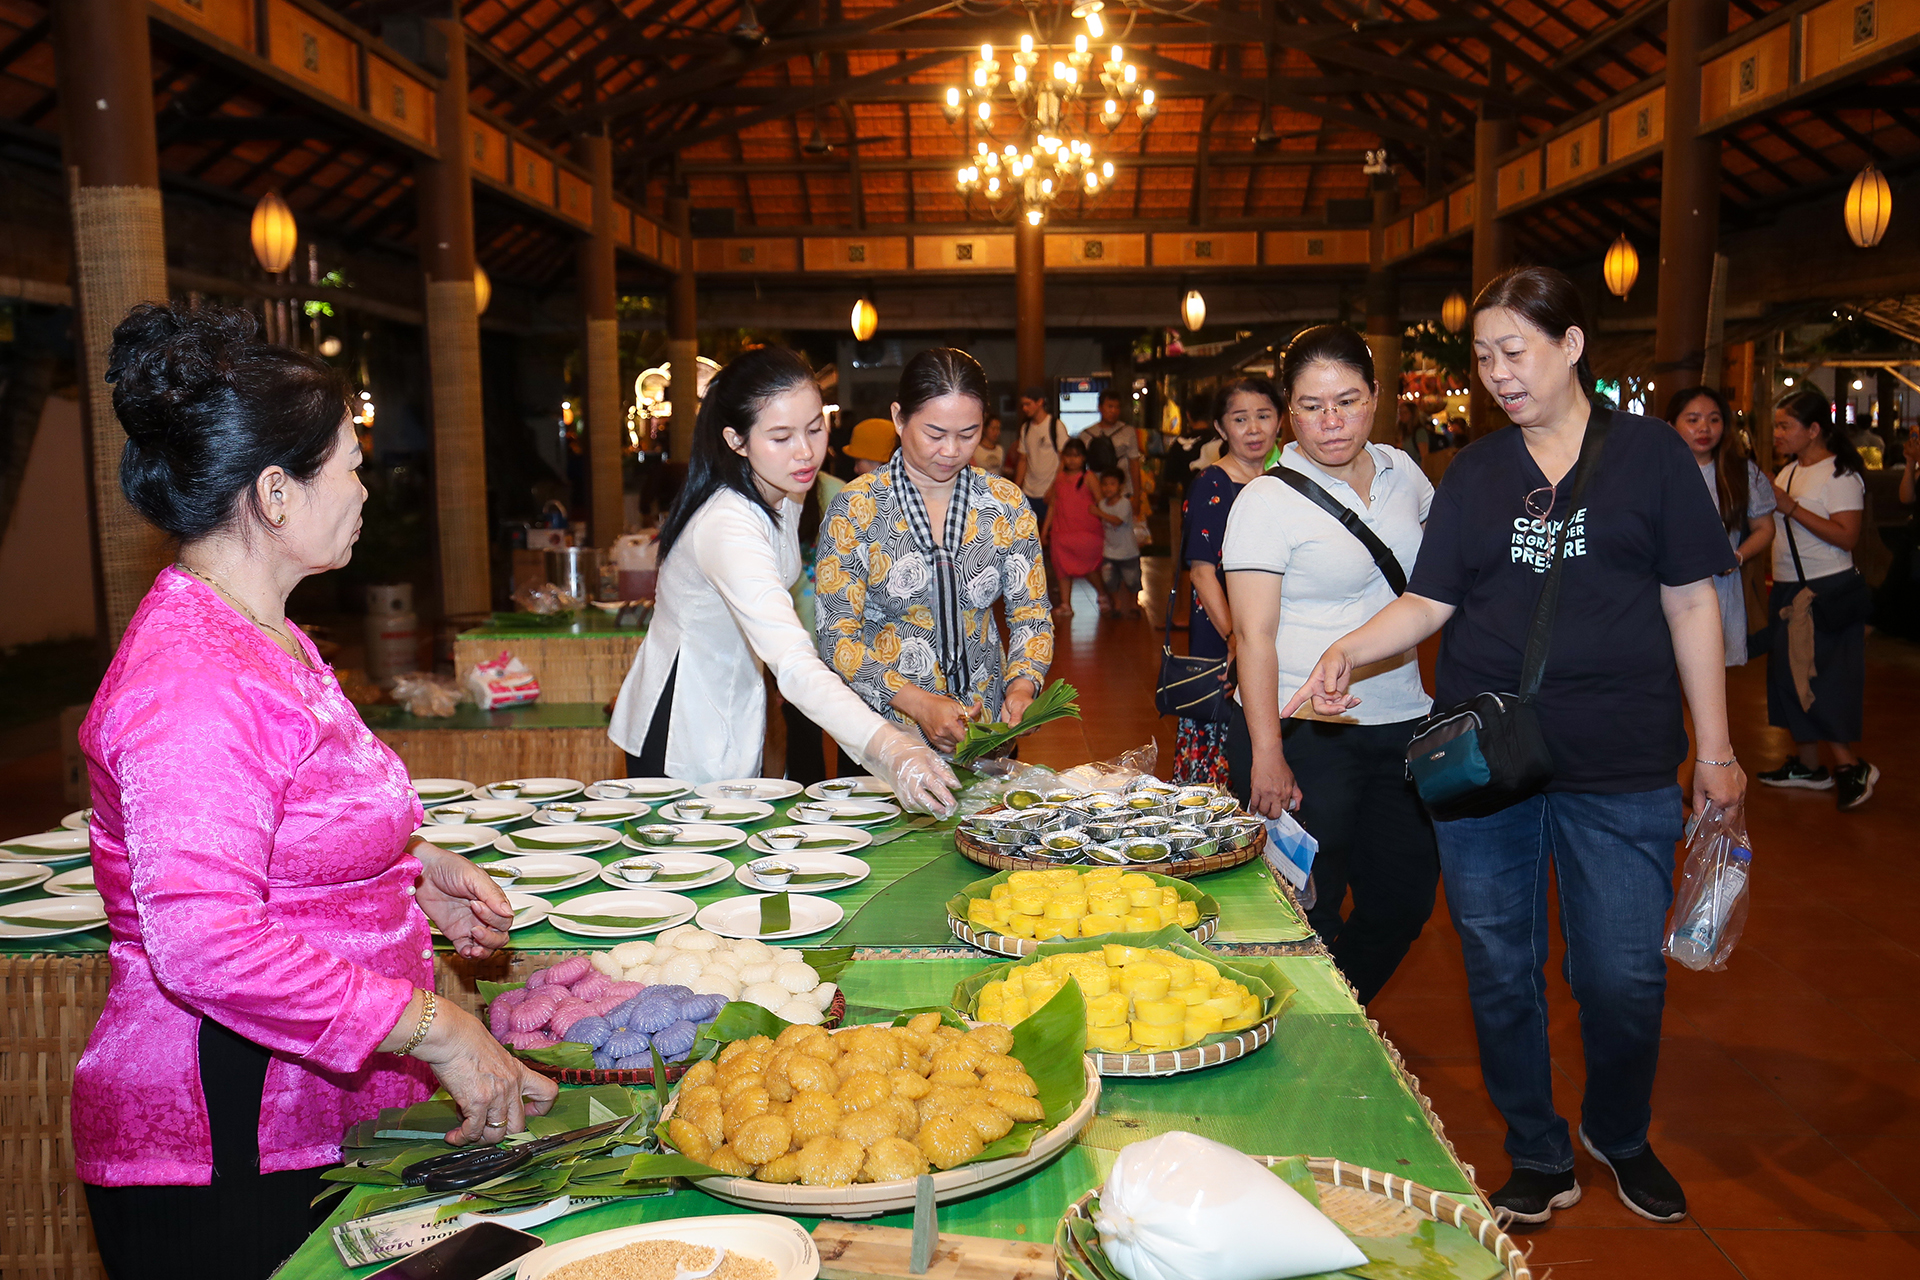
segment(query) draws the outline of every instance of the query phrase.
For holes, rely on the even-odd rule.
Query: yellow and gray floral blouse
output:
[[[972,684],[964,698],[950,689],[938,655],[934,568],[913,537],[891,467],[850,481],[828,507],[820,529],[816,567],[816,642],[822,658],[875,710],[911,726],[912,720],[891,708],[892,697],[908,683],[970,705],[983,705],[991,720],[999,717],[1006,682],[1025,677],[1041,689],[1053,656],[1054,636],[1036,518],[1017,484],[970,467],[961,473],[969,505],[957,559],[965,663]],[[991,605],[1004,596],[1010,631],[1004,661]]]

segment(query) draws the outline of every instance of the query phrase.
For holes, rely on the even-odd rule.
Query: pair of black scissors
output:
[[[635,1117],[630,1116],[601,1124],[526,1142],[450,1152],[414,1163],[401,1174],[403,1183],[410,1186],[421,1186],[431,1191],[463,1190],[508,1173],[547,1153],[570,1143],[618,1131],[632,1123]]]

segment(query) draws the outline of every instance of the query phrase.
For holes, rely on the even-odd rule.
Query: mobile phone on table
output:
[[[511,1273],[519,1259],[544,1245],[539,1236],[495,1223],[483,1222],[465,1228],[450,1237],[399,1260],[371,1275],[367,1280],[495,1280]]]

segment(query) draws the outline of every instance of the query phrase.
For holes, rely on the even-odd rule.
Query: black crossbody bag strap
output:
[[[1804,585],[1807,580],[1794,534],[1792,518],[1782,516],[1782,521],[1785,526],[1791,555],[1799,582]],[[1797,459],[1793,465],[1793,471],[1789,474],[1783,487],[1791,497],[1791,482],[1797,473],[1798,465]]]
[[[1336,499],[1314,480],[1298,471],[1277,464],[1265,474],[1279,479],[1337,519],[1369,552],[1384,578],[1396,596],[1404,594],[1407,587],[1406,575],[1393,552],[1365,523],[1356,513]]]
[[[1581,500],[1598,464],[1610,424],[1611,414],[1608,409],[1594,404],[1582,444],[1566,516],[1555,535],[1551,562],[1534,613],[1524,653],[1520,697],[1529,701],[1537,694],[1542,680],[1556,614],[1562,573],[1565,563],[1563,554],[1567,530],[1581,509]]]

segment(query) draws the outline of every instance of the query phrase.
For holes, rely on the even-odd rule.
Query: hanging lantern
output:
[[[1858,247],[1871,248],[1879,244],[1889,225],[1891,201],[1890,185],[1884,175],[1870,161],[1854,179],[1847,194],[1844,207],[1844,223],[1849,236]]]
[[[1206,317],[1206,302],[1198,289],[1189,289],[1182,300],[1181,311],[1185,326],[1191,331],[1197,331],[1204,325]]]
[[[482,266],[476,263],[475,274],[475,312],[476,318],[487,311],[491,299],[491,287],[490,278]]]
[[[851,315],[851,331],[856,340],[863,342],[870,340],[877,330],[878,318],[877,309],[869,297],[863,295],[854,305]]]
[[[290,208],[277,192],[269,191],[257,203],[251,222],[251,240],[257,259],[264,270],[272,275],[287,270],[295,249],[298,235],[296,222]]]
[[[1608,249],[1603,260],[1603,279],[1610,292],[1623,300],[1627,297],[1637,280],[1639,272],[1639,258],[1636,250],[1623,231]]]
[[[1468,301],[1460,291],[1456,290],[1448,295],[1442,304],[1441,317],[1444,327],[1451,332],[1459,332],[1465,325],[1468,315]]]

